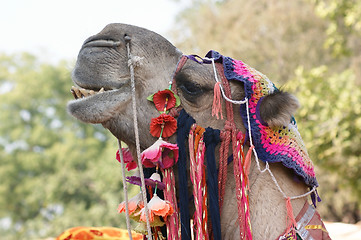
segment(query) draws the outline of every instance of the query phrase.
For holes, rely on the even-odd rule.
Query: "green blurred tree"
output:
[[[323,45],[326,38],[326,22],[317,16],[314,11],[314,6],[306,0],[297,0],[291,1],[283,0],[226,0],[222,1],[208,0],[194,0],[192,5],[179,15],[172,35],[175,43],[183,52],[198,54],[202,56],[210,50],[216,50],[224,55],[239,59],[267,74],[270,79],[281,84],[294,77],[294,70],[301,64],[308,70],[320,62],[327,63],[331,56],[323,50]]]
[[[117,205],[122,199],[122,189],[120,167],[115,159],[115,152],[117,148],[117,142],[108,132],[101,127],[88,124],[83,124],[68,115],[66,111],[66,103],[72,98],[69,89],[71,83],[69,67],[69,63],[62,62],[57,65],[51,65],[38,62],[34,56],[27,54],[20,54],[11,56],[0,55],[0,155],[1,159],[0,176],[0,234],[6,239],[32,239],[58,235],[67,228],[75,226],[116,226],[125,227],[124,217],[116,213]]]
[[[361,109],[359,105],[361,102],[361,88],[356,83],[355,78],[355,74],[349,69],[339,73],[331,73],[327,66],[321,66],[308,71],[304,71],[301,66],[296,72],[297,78],[289,83],[298,83],[296,84],[289,84],[297,94],[298,99],[302,104],[301,110],[297,114],[298,124],[310,155],[315,163],[318,167],[317,171],[320,184],[320,194],[326,199],[325,204],[320,204],[321,210],[328,219],[328,220],[350,222],[356,222],[360,220],[361,194],[360,186],[361,182]]]
[[[326,33],[327,34],[327,38],[324,44],[327,49],[333,54],[334,58],[337,62],[337,66],[334,66],[339,70],[349,68],[353,70],[356,75],[356,79],[357,83],[361,84],[361,44],[360,40],[361,34],[361,1],[355,0],[310,0],[316,5],[316,13],[323,18],[328,21],[328,25]]]
[[[320,16],[328,20],[329,24],[327,30],[327,34],[328,38],[325,44],[327,48],[331,49],[332,53],[337,57],[342,57],[356,54],[354,51],[356,47],[360,52],[361,44],[358,40],[361,35],[361,2],[357,0],[312,0],[316,6],[316,13]]]

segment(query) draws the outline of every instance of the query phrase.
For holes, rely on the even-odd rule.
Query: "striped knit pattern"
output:
[[[262,120],[258,118],[256,113],[257,109],[257,105],[261,98],[274,92],[279,91],[271,81],[266,76],[239,60],[235,60],[229,57],[225,57],[215,51],[210,51],[206,56],[215,59],[216,62],[222,62],[224,67],[224,74],[227,79],[239,81],[244,84],[245,94],[248,99],[251,130],[253,143],[257,152],[258,156],[262,161],[271,163],[276,162],[280,162],[286,167],[291,169],[310,187],[317,187],[318,183],[315,176],[314,166],[308,154],[302,139],[298,131],[296,122],[294,117],[288,126],[278,127],[271,127],[261,124]],[[247,110],[245,104],[243,104],[240,111],[245,127],[249,131],[247,123]]]

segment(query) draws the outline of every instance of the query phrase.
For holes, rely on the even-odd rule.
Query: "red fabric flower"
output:
[[[173,91],[169,90],[170,89],[166,89],[162,91],[159,91],[156,93],[148,97],[148,100],[153,101],[156,107],[159,112],[165,112],[174,107],[176,107],[180,105],[180,101],[177,95],[174,94]]]
[[[132,170],[136,168],[137,168],[137,163],[134,161],[132,156],[128,148],[122,148],[122,151],[124,163],[126,163],[126,167],[128,171]],[[119,150],[117,150],[116,154],[116,158],[120,163],[120,159]]]
[[[155,137],[169,137],[175,133],[177,128],[177,122],[174,117],[171,116],[164,113],[159,116],[160,117],[154,118],[152,119],[150,125],[150,133]],[[162,136],[160,136],[161,132],[163,127],[163,131]]]

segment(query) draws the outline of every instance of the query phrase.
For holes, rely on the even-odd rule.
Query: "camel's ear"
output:
[[[287,126],[290,122],[293,115],[299,107],[299,103],[295,96],[289,93],[281,91],[276,92],[271,94],[264,97],[260,103],[259,112],[261,119],[271,127],[283,126]]]

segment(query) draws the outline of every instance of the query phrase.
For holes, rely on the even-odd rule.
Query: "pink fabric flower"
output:
[[[144,166],[148,168],[152,168],[158,166],[164,169],[171,167],[178,161],[178,147],[176,144],[172,144],[165,141],[160,138],[154,143],[154,144],[142,152],[141,157],[142,162]]]
[[[137,168],[137,163],[134,161],[132,156],[129,150],[129,148],[122,148],[123,159],[127,169],[129,171],[134,169]],[[116,158],[120,163],[120,159],[119,150],[117,150],[116,154]]]

